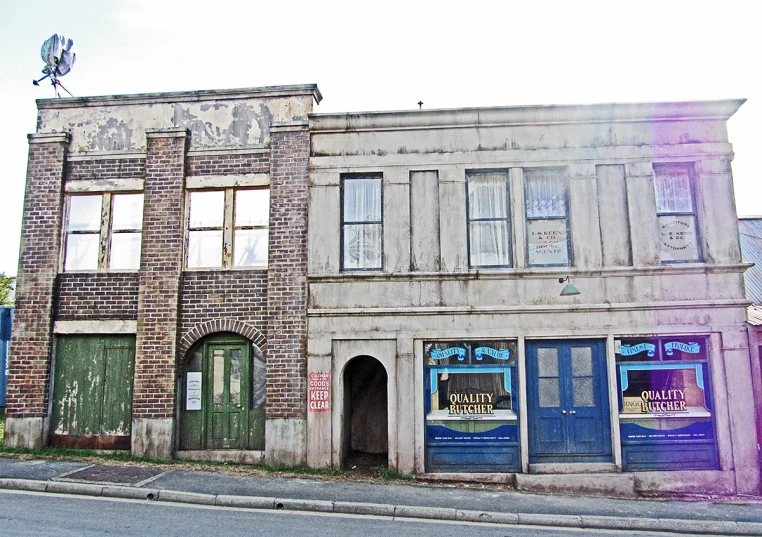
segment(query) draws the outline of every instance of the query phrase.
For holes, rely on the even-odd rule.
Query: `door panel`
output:
[[[530,462],[609,462],[611,457],[610,424],[604,342],[583,340],[527,342],[526,350],[528,415],[530,454]]]
[[[53,396],[51,416],[51,432],[55,435],[86,437],[129,437],[131,429],[132,392],[134,361],[134,336],[89,335],[57,336],[53,378]],[[93,438],[93,447],[99,441]]]
[[[206,377],[210,380],[205,384],[210,387],[207,396],[207,449],[246,449],[249,402],[249,388],[250,382],[248,344],[220,344],[209,343],[206,348]]]

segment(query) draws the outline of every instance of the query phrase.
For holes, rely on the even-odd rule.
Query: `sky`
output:
[[[43,41],[56,32],[74,39],[78,55],[73,70],[60,81],[75,97],[85,96],[317,83],[324,97],[316,112],[416,109],[418,100],[428,109],[457,107],[707,100],[744,98],[749,99],[728,122],[729,137],[735,152],[733,168],[738,215],[762,215],[761,178],[753,159],[762,143],[762,43],[757,2],[751,0],[567,1],[355,1],[113,0],[1,0],[0,5],[0,95],[3,105],[0,144],[2,199],[0,207],[0,273],[16,275],[28,147],[26,135],[36,129],[36,99],[54,97],[50,85],[32,86],[44,65],[38,52]]]

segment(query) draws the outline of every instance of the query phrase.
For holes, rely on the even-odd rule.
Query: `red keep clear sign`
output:
[[[308,410],[314,412],[326,412],[330,410],[330,373],[326,372],[314,372],[309,374],[308,399]]]

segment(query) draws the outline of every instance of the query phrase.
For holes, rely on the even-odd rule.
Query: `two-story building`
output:
[[[391,468],[441,479],[464,477],[504,482],[532,490],[591,490],[621,494],[667,491],[758,492],[759,476],[743,280],[726,123],[743,101],[522,107],[344,114],[313,114],[321,95],[314,85],[40,101],[38,129],[31,137],[7,405],[6,445],[32,447],[53,444],[130,450],[137,455],[339,467],[352,450],[385,454]]]
[[[755,492],[759,488],[759,474],[743,283],[744,270],[739,249],[726,122],[743,101],[526,107],[311,115],[309,238],[308,375],[330,380],[332,406],[308,412],[308,464],[337,467],[351,449],[388,453],[389,464],[405,472],[444,478],[478,474],[481,479],[510,481],[525,489],[546,490]]]
[[[5,445],[38,447],[46,444],[132,450],[133,454],[168,458],[179,452],[182,456],[257,462],[263,457],[290,464],[304,458],[304,413],[306,329],[306,238],[309,146],[308,115],[321,96],[315,85],[232,90],[40,100],[37,133],[29,135],[30,148],[10,364]]]

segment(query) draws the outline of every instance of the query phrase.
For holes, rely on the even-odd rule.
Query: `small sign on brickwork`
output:
[[[308,407],[311,412],[326,412],[330,410],[330,374],[327,372],[314,372],[309,375]]]

